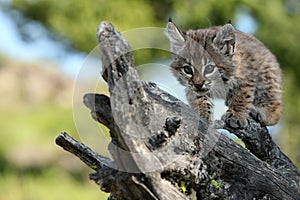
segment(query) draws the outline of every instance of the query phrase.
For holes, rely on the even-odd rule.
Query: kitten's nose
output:
[[[198,90],[202,90],[202,88],[204,84],[204,82],[200,83],[194,83],[194,87]]]
[[[209,88],[207,84],[206,85],[204,80],[202,83],[195,83],[194,86],[195,87],[197,91],[203,92],[207,92],[209,89]]]

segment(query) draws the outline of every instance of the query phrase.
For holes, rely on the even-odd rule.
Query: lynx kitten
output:
[[[281,78],[281,71],[278,63],[275,57],[262,43],[252,36],[237,30],[229,23],[222,26],[218,26],[205,29],[191,30],[185,32],[177,28],[175,24],[170,20],[167,25],[167,35],[171,44],[171,51],[173,55],[172,70],[178,81],[186,87],[186,93],[190,106],[201,115],[208,123],[212,124],[213,106],[212,97],[224,98],[228,109],[221,119],[225,120],[226,124],[234,128],[244,128],[247,124],[247,119],[250,115],[263,126],[272,125],[276,124],[279,120],[281,115],[282,109],[281,97],[282,93]]]

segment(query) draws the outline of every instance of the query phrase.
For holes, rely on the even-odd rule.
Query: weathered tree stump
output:
[[[99,94],[85,94],[84,103],[91,111],[92,117],[109,128],[112,140],[108,148],[114,160],[102,156],[94,152],[89,148],[73,139],[66,133],[60,134],[56,139],[56,143],[79,158],[96,172],[89,177],[99,185],[101,190],[111,193],[110,199],[191,199],[191,193],[196,194],[197,199],[300,199],[300,174],[289,158],[282,153],[279,148],[272,140],[266,128],[259,125],[252,119],[248,119],[250,123],[246,129],[231,129],[220,123],[222,127],[237,135],[246,144],[245,149],[232,140],[216,131],[213,127],[208,127],[191,108],[179,100],[160,89],[153,83],[147,83],[140,80],[134,65],[134,61],[130,46],[117,30],[109,22],[101,22],[97,34],[100,46],[103,69],[102,75],[109,85],[110,97]]]

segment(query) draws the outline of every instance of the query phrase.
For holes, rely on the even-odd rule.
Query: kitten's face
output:
[[[213,93],[221,93],[216,90],[221,88],[222,82],[221,77],[215,64],[208,54],[201,45],[199,45],[196,41],[192,40],[186,40],[184,45],[181,50],[174,54],[174,60],[171,65],[173,73],[181,84],[194,91],[200,96],[205,95],[209,93],[212,95],[217,95]]]
[[[167,25],[167,35],[170,41],[171,47],[171,51],[174,57],[174,60],[171,66],[174,74],[181,84],[194,91],[200,96],[208,94],[220,97],[224,96],[225,89],[223,80],[227,81],[231,74],[234,68],[231,62],[232,56],[234,55],[235,41],[235,30],[230,23],[221,27],[213,29],[208,29],[201,34],[195,37],[196,41],[190,37],[185,33],[176,27],[174,23],[170,22]],[[210,53],[207,52],[208,48]],[[214,59],[210,56],[213,55]]]

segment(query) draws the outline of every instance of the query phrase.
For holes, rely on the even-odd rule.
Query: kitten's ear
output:
[[[213,40],[214,45],[224,54],[228,56],[233,56],[235,50],[236,38],[236,31],[234,27],[229,23],[226,24],[220,28],[220,29],[217,33],[215,38]]]
[[[166,34],[170,41],[171,47],[171,52],[173,53],[177,53],[181,50],[184,45],[185,41],[185,36],[184,32],[183,32],[179,29],[176,26],[170,19],[169,21],[166,28]]]

